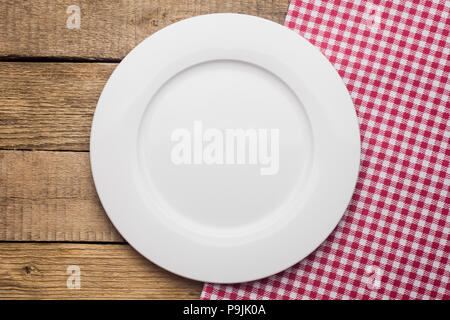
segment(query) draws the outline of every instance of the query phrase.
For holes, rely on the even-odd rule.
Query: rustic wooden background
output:
[[[0,5],[0,299],[109,299],[124,298],[173,299],[198,298],[203,284],[173,275],[152,264],[137,253],[124,241],[109,221],[98,199],[92,180],[89,163],[89,138],[92,116],[100,93],[109,76],[123,57],[142,40],[164,26],[191,16],[219,12],[254,14],[283,24],[290,0],[237,0],[231,1],[209,0],[184,1],[170,0],[80,0],[1,0]],[[81,289],[68,289],[66,283],[68,265],[78,265],[81,270]],[[66,22],[69,16],[66,12],[68,5],[78,5],[81,10],[80,30],[66,28]]]

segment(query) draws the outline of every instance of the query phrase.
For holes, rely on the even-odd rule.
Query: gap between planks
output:
[[[103,87],[117,64],[105,63],[64,63],[0,62],[0,149],[7,149],[89,151],[90,128],[95,107]]]
[[[133,48],[148,36],[168,25],[181,20],[198,15],[225,12],[248,14],[262,17],[283,24],[289,4],[289,0],[233,0],[219,1],[215,0],[187,1],[170,0],[160,1],[132,0],[98,0],[94,1],[80,0],[73,3],[62,0],[46,0],[36,1],[13,0],[0,2],[0,56],[8,59],[21,58],[42,58],[100,60],[108,60],[121,59]],[[67,25],[68,17],[73,16],[74,11],[67,13],[68,6],[75,4],[80,8],[80,29],[69,29]]]
[[[96,242],[125,242],[111,223],[101,205],[94,186],[89,163],[89,152],[24,151],[0,150],[0,241],[55,241]]]

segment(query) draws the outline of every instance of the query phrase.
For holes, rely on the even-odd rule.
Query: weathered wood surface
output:
[[[63,241],[124,242],[110,222],[100,203],[93,182],[89,162],[89,153],[83,152],[11,151],[0,150],[0,241]]]
[[[118,244],[101,245],[93,244],[44,243],[0,243],[0,299],[198,299],[202,286],[200,282],[184,279],[160,268],[148,261],[128,245]],[[68,289],[67,282],[70,275],[67,271],[68,266],[74,266],[80,267],[80,289]],[[69,285],[73,286],[74,282],[69,281]]]
[[[290,0],[203,0],[189,1],[167,0],[80,0],[76,1],[58,0],[1,0],[0,5],[0,57],[9,58],[49,58],[103,60],[121,59],[135,46],[144,39],[156,31],[174,22],[190,17],[203,14],[222,12],[242,13],[259,16],[281,23],[284,21]],[[69,17],[69,26],[74,27],[73,19],[74,11],[67,12],[69,5],[77,5],[80,10],[80,29],[69,29],[66,24]]]
[[[98,199],[91,176],[89,161],[89,139],[92,116],[101,90],[117,64],[134,46],[151,34],[171,23],[196,15],[218,12],[231,12],[257,15],[283,24],[290,0],[235,0],[229,1],[207,0],[194,1],[158,0],[81,0],[77,1],[55,0],[0,0],[0,62],[0,91],[0,299],[72,299],[159,298],[194,299],[200,296],[201,283],[183,279],[161,269],[146,260],[125,243],[108,219]],[[68,289],[66,285],[68,275],[66,271],[69,265],[78,265],[81,269],[81,289]],[[66,12],[70,5],[78,5],[80,9],[80,29],[69,29],[66,23],[70,14]]]
[[[89,150],[89,137],[92,118],[98,98],[106,82],[116,65],[108,63],[38,63],[0,62],[0,149],[29,149],[52,150]]]

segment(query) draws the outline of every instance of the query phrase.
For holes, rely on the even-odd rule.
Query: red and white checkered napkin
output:
[[[450,3],[446,1],[321,1],[291,1],[285,25],[310,41],[330,60],[343,79],[351,95],[359,118],[362,144],[361,170],[353,197],[343,218],[335,230],[317,250],[298,264],[278,274],[259,281],[234,285],[205,284],[201,298],[207,299],[450,299],[450,241],[449,191],[450,185],[449,74],[450,68],[449,55]]]

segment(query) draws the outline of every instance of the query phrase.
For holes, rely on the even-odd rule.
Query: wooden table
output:
[[[129,246],[110,223],[98,199],[92,180],[89,163],[89,138],[92,116],[100,93],[108,78],[121,59],[135,46],[146,37],[165,26],[188,17],[215,12],[231,12],[255,15],[283,23],[290,0],[237,0],[233,1],[205,0],[190,1],[162,0],[145,1],[140,0],[1,0],[0,5],[0,299],[72,299],[83,298],[96,299],[137,298],[160,299],[198,299],[203,284],[176,276],[156,266],[141,256]],[[80,289],[69,289],[67,268],[73,265],[80,267]],[[80,25],[78,30],[75,18],[72,4],[80,7]]]

